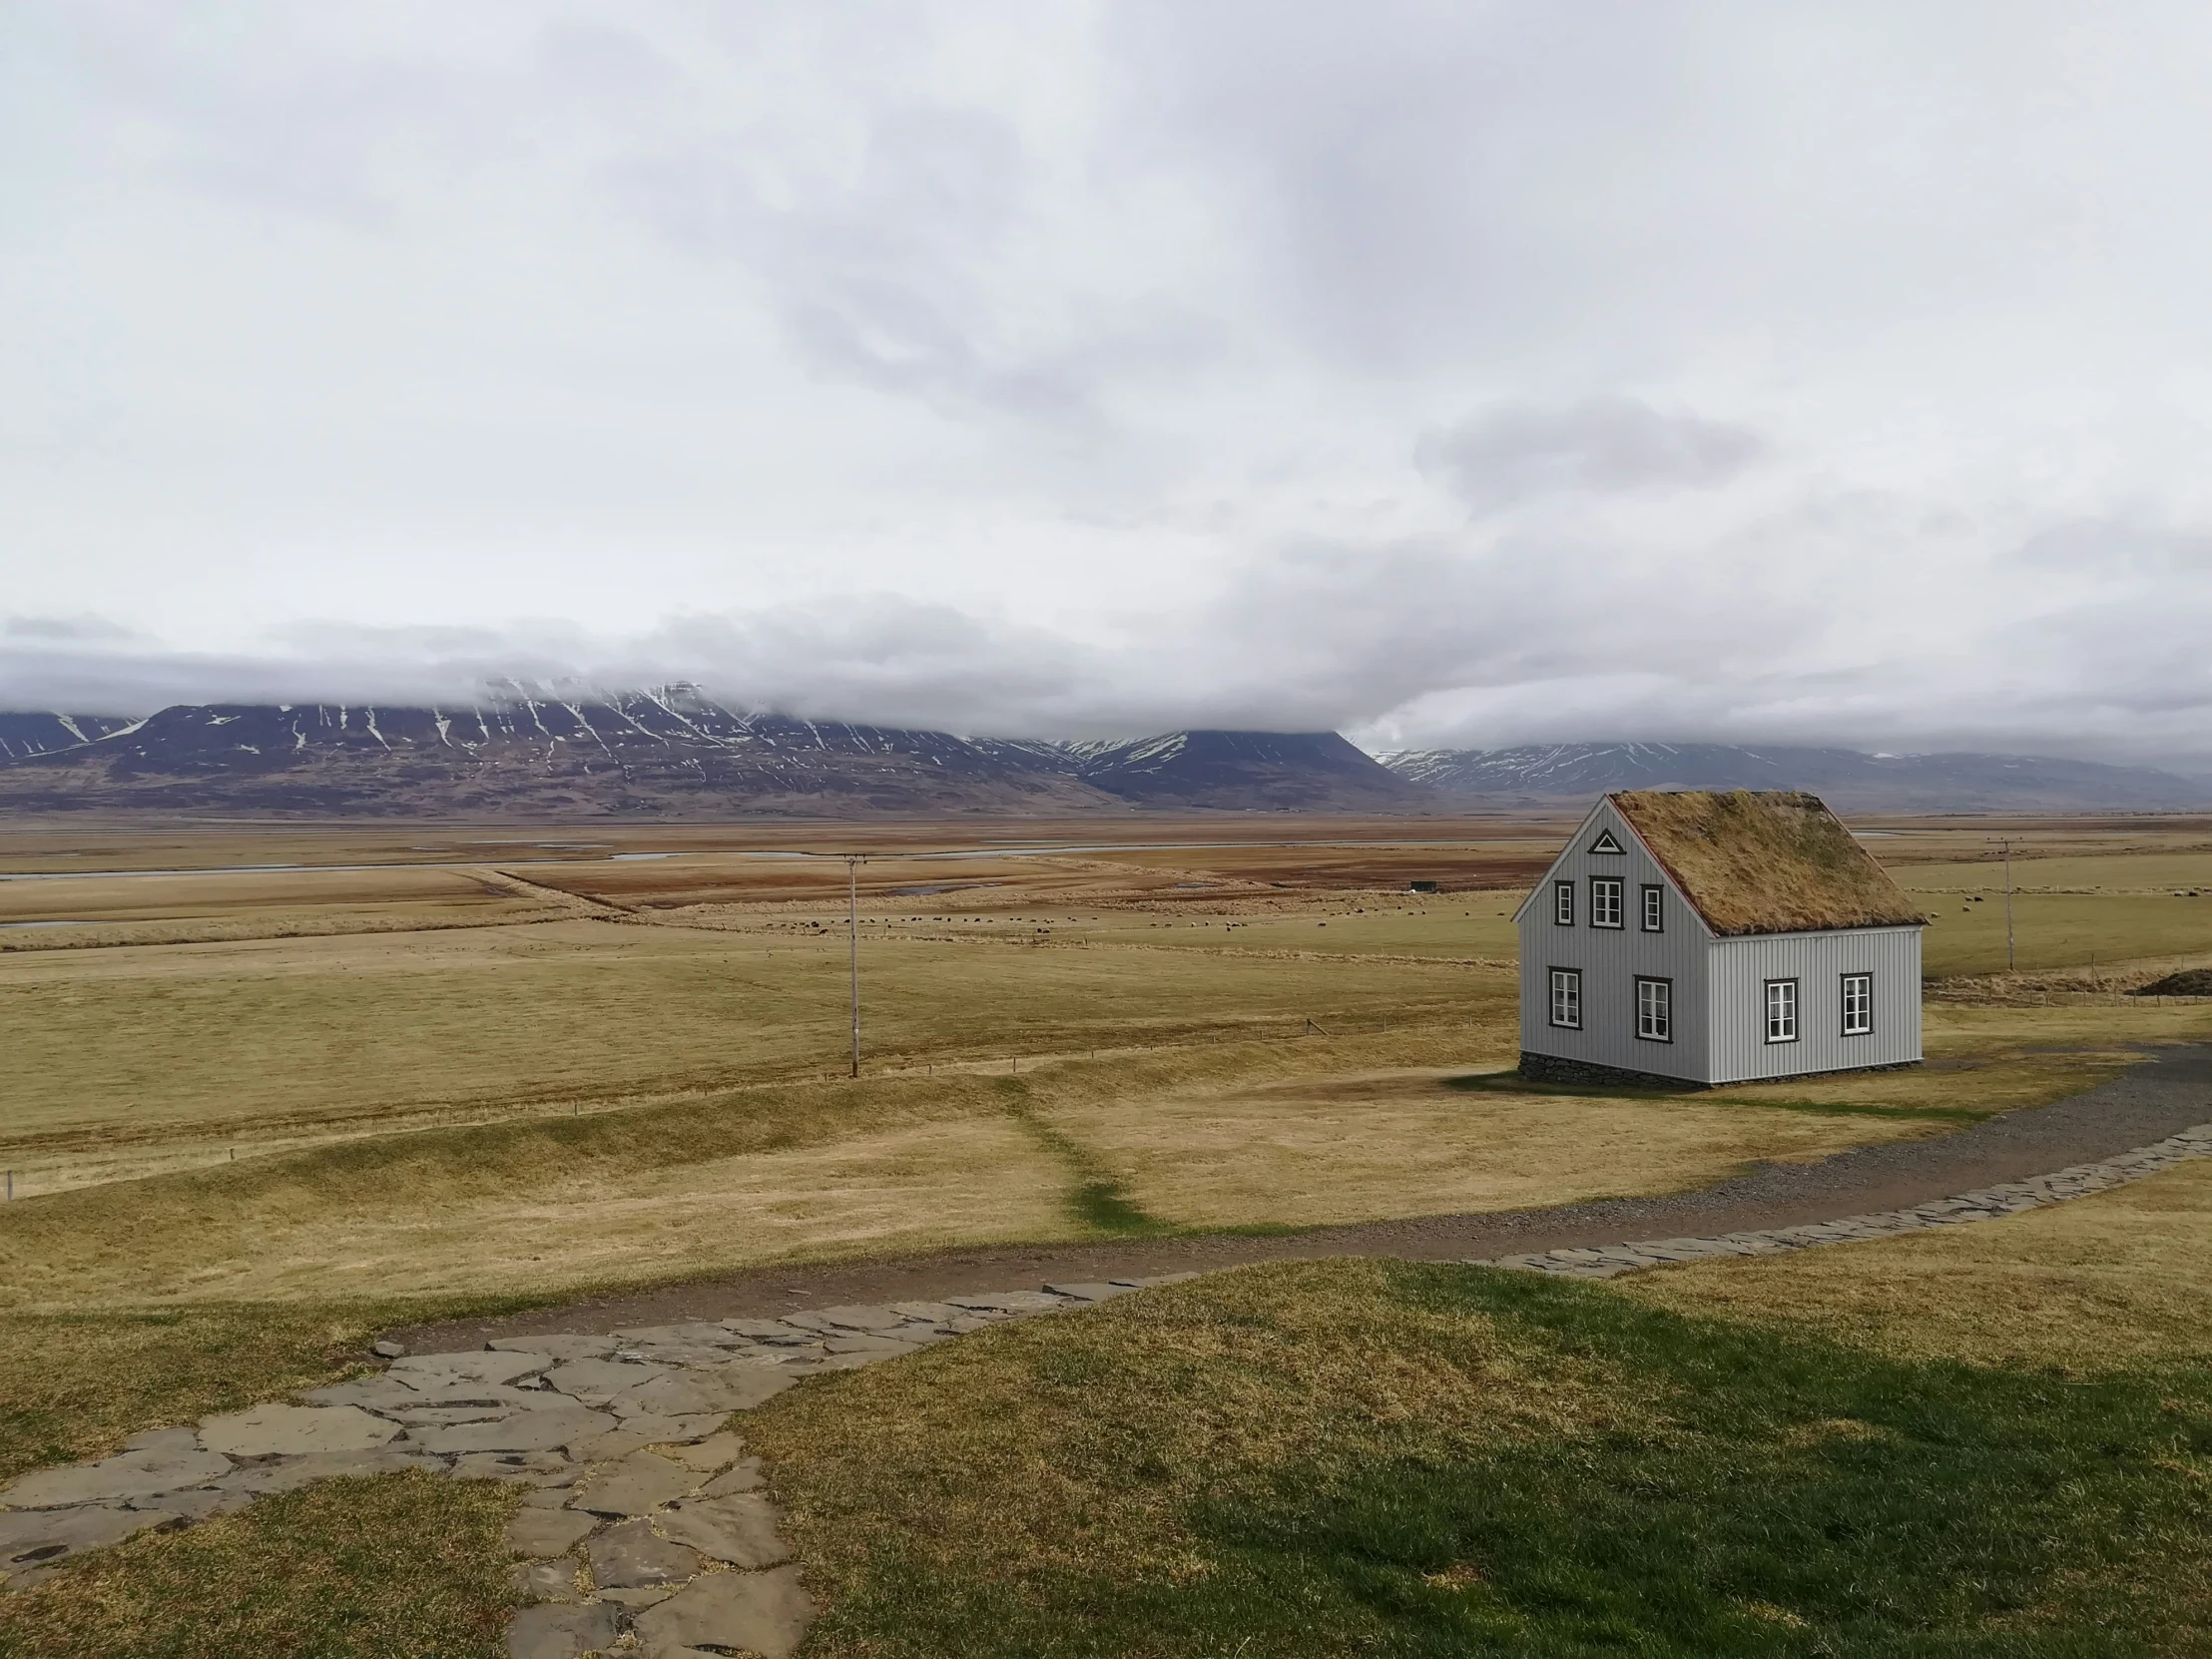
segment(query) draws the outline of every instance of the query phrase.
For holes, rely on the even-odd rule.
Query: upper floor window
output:
[[[1619,854],[1624,852],[1624,848],[1609,829],[1603,829],[1599,833],[1589,848],[1590,853],[1603,854]]]
[[[1768,980],[1765,985],[1765,1030],[1767,1043],[1795,1042],[1799,1036],[1798,1005],[1798,981],[1794,979]]]
[[[1873,1030],[1873,1014],[1872,975],[1868,973],[1850,973],[1842,976],[1842,1030],[1845,1035],[1870,1034]]]
[[[1563,926],[1575,925],[1575,889],[1572,881],[1562,880],[1554,883],[1554,904],[1555,924]]]
[[[1648,932],[1663,932],[1663,885],[1646,883],[1641,886],[1641,930]]]
[[[1623,927],[1623,880],[1616,877],[1591,877],[1590,925],[1594,927],[1619,928]]]

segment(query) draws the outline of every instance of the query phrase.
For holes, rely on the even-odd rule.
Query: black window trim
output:
[[[1847,1037],[1874,1034],[1876,1028],[1874,988],[1875,975],[1872,971],[1861,969],[1839,973],[1839,1001],[1838,1006],[1841,1034]],[[1848,985],[1852,979],[1864,979],[1867,984],[1866,1026],[1855,1031],[1849,1024]]]
[[[1634,998],[1632,1004],[1632,1016],[1636,1040],[1668,1044],[1672,1044],[1672,993],[1674,985],[1674,977],[1646,974],[1633,975],[1634,983]],[[1647,1037],[1642,1030],[1642,987],[1647,983],[1667,986],[1666,1037]]]
[[[1778,1046],[1802,1041],[1804,1014],[1801,980],[1796,976],[1779,976],[1763,981],[1761,1012],[1762,1031],[1765,1043],[1771,1046]],[[1771,987],[1781,984],[1792,985],[1793,1035],[1778,1039],[1771,1034]]]
[[[1625,856],[1626,848],[1613,833],[1610,828],[1601,828],[1599,833],[1587,849],[1589,854],[1601,856],[1621,855]]]
[[[1648,882],[1639,884],[1639,930],[1647,933],[1660,934],[1665,932],[1664,883]],[[1658,895],[1659,901],[1655,907],[1651,902],[1653,895]]]
[[[1591,874],[1587,878],[1590,885],[1589,926],[1609,930],[1625,930],[1625,881],[1623,877]],[[1615,910],[1620,919],[1609,923],[1598,920],[1600,910],[1596,896],[1600,883],[1609,883],[1618,890]]]
[[[1570,878],[1558,879],[1553,882],[1553,923],[1558,926],[1576,926],[1575,882]]]
[[[1586,1028],[1582,1017],[1583,1003],[1582,970],[1563,966],[1548,966],[1545,987],[1547,1023],[1551,1028],[1580,1031]],[[1576,1019],[1571,1025],[1556,1018],[1555,978],[1559,973],[1573,976]]]

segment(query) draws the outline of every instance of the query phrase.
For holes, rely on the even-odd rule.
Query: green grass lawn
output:
[[[761,1413],[753,1429],[828,1610],[811,1655],[2061,1655],[2207,1652],[2212,1390],[2203,1375],[2061,1377],[1938,1360],[1913,1363],[1767,1328],[1651,1310],[1612,1290],[1469,1268],[1342,1262],[1240,1271],[1053,1322],[994,1331],[910,1362],[793,1393]]]

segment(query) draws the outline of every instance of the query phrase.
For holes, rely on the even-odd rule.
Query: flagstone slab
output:
[[[41,1509],[130,1498],[206,1484],[232,1472],[232,1460],[213,1451],[151,1449],[127,1452],[89,1464],[33,1471],[0,1493],[0,1506],[9,1509]]]
[[[554,1560],[534,1560],[517,1563],[510,1577],[517,1590],[531,1602],[576,1603],[583,1599],[576,1582],[576,1561],[565,1558]]]
[[[103,1504],[91,1504],[68,1509],[0,1513],[0,1573],[11,1588],[23,1586],[20,1581],[33,1572],[42,1572],[77,1554],[116,1543],[139,1532],[181,1524],[180,1517],[163,1511],[135,1510]]]
[[[684,1647],[757,1654],[763,1659],[792,1659],[814,1618],[814,1605],[801,1584],[796,1568],[786,1567],[767,1572],[707,1574],[637,1617],[636,1626],[649,1652]]]
[[[242,1457],[363,1450],[383,1445],[401,1432],[398,1425],[351,1405],[302,1407],[271,1402],[257,1405],[246,1411],[203,1418],[199,1426],[199,1437],[205,1449]]]
[[[610,1335],[560,1334],[522,1338],[496,1339],[487,1344],[488,1351],[545,1355],[558,1362],[602,1358],[612,1354],[619,1345],[616,1338]]]
[[[325,1478],[401,1472],[412,1468],[441,1474],[447,1469],[443,1460],[386,1447],[358,1450],[307,1453],[247,1465],[211,1484],[218,1490],[233,1497],[257,1496],[289,1491]]]
[[[671,1539],[690,1546],[718,1560],[746,1568],[767,1568],[789,1560],[791,1552],[776,1530],[780,1512],[765,1498],[751,1493],[673,1501],[653,1519],[661,1532]]]
[[[621,1431],[636,1435],[647,1445],[687,1443],[703,1440],[721,1431],[728,1414],[725,1410],[679,1416],[639,1415],[623,1419]]]
[[[651,1365],[606,1359],[586,1359],[562,1364],[547,1372],[546,1379],[553,1388],[591,1405],[602,1405],[616,1395],[673,1375],[669,1369]]]
[[[521,1556],[540,1557],[564,1555],[586,1536],[597,1523],[594,1516],[571,1509],[525,1506],[510,1519],[505,1532],[505,1540],[510,1553]]]
[[[548,1450],[595,1437],[614,1425],[610,1417],[577,1404],[559,1408],[520,1410],[501,1420],[407,1429],[404,1443],[420,1450],[433,1453]]]
[[[450,1471],[457,1478],[490,1478],[528,1485],[541,1490],[557,1490],[573,1483],[584,1471],[584,1466],[554,1449],[518,1452],[480,1452],[459,1454],[453,1458]]]
[[[730,1468],[717,1476],[702,1488],[702,1496],[717,1497],[756,1490],[764,1483],[764,1464],[760,1457],[747,1457],[741,1459]]]
[[[506,1383],[547,1370],[555,1362],[546,1353],[529,1351],[482,1350],[442,1354],[409,1356],[393,1361],[385,1375],[422,1389],[445,1387],[455,1382]]]
[[[606,1603],[572,1605],[545,1603],[518,1612],[507,1631],[506,1646],[509,1659],[580,1659],[580,1655],[610,1649],[619,1638],[621,1626],[618,1608]]]
[[[712,1473],[727,1467],[742,1454],[744,1442],[739,1434],[722,1432],[695,1443],[671,1448],[666,1455],[687,1467],[705,1473]]]
[[[641,1517],[619,1522],[591,1536],[585,1546],[594,1584],[603,1589],[671,1588],[690,1581],[700,1571],[700,1556],[692,1549],[658,1534],[649,1520]]]
[[[640,1450],[615,1463],[593,1471],[569,1501],[569,1507],[603,1514],[630,1516],[647,1514],[670,1500],[695,1490],[702,1480],[698,1473],[655,1453]]]
[[[634,1347],[644,1345],[667,1346],[726,1346],[738,1338],[725,1324],[710,1322],[693,1322],[681,1324],[617,1331],[614,1335],[621,1347]]]

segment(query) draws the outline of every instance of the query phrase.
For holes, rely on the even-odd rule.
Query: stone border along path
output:
[[[2047,1176],[1999,1185],[1904,1209],[1851,1216],[1834,1222],[1587,1248],[1569,1248],[1479,1260],[1468,1264],[1533,1271],[1578,1278],[1603,1279],[1652,1267],[1731,1256],[1746,1257],[1823,1245],[1884,1238],[1918,1230],[1992,1219],[2124,1185],[2198,1157],[2212,1156],[2212,1123],[2106,1160],[2076,1165]]]
[[[500,1338],[476,1351],[413,1356],[379,1343],[384,1372],[304,1392],[305,1405],[271,1403],[133,1437],[116,1457],[28,1473],[0,1494],[0,1590],[29,1588],[73,1556],[148,1530],[169,1530],[322,1478],[410,1469],[512,1482],[530,1488],[507,1533],[518,1588],[532,1600],[507,1631],[509,1659],[575,1659],[592,1652],[636,1653],[640,1659],[712,1659],[708,1649],[790,1659],[815,1614],[762,1486],[761,1466],[726,1423],[809,1376],[874,1364],[995,1323],[1097,1303],[1127,1291],[1196,1277],[1182,1274],[1081,1284],[613,1332]],[[2212,1153],[2211,1122],[2114,1157],[1934,1202],[1827,1223],[1473,1260],[1475,1264],[1596,1280],[1673,1263],[1780,1252],[1993,1219],[2123,1185]]]

